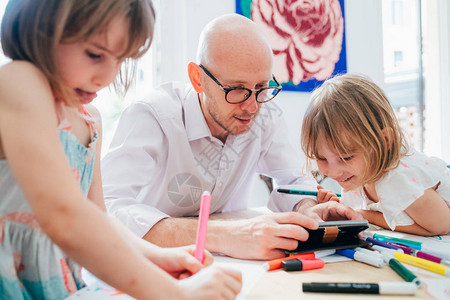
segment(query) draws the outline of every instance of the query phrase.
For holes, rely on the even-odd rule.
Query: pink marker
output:
[[[211,199],[210,192],[206,191],[202,194],[200,207],[198,224],[196,240],[196,247],[194,253],[194,257],[198,259],[202,264],[204,260],[204,252],[206,239],[207,227],[207,223],[209,218]]]

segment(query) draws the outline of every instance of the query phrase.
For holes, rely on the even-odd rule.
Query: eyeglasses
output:
[[[277,81],[274,75],[272,75],[273,79],[269,84],[269,86],[258,89],[250,89],[242,87],[237,87],[225,88],[203,65],[199,65],[202,69],[225,93],[225,99],[228,103],[233,104],[237,104],[241,103],[245,101],[250,97],[253,92],[255,92],[256,101],[260,103],[264,103],[271,100],[279,93],[282,88],[280,84]]]

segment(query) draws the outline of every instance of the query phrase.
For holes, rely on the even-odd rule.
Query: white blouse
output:
[[[392,230],[397,226],[404,226],[411,225],[415,222],[404,211],[416,200],[423,195],[425,190],[434,187],[440,183],[436,191],[446,202],[450,207],[450,172],[445,161],[435,157],[428,157],[424,154],[411,149],[410,153],[401,159],[399,165],[396,169],[390,171],[375,184],[375,188],[379,202],[374,202],[367,198],[362,187],[351,191],[343,191],[342,203],[356,209],[368,209],[382,212],[387,223]]]

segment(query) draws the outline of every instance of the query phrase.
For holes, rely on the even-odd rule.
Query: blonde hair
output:
[[[397,167],[400,159],[408,152],[408,146],[392,107],[382,90],[367,77],[354,74],[347,74],[337,76],[326,81],[312,93],[312,100],[307,110],[303,120],[301,137],[302,141],[302,148],[308,159],[317,159],[320,145],[318,143],[319,139],[327,141],[330,147],[336,149],[340,156],[357,151],[362,151],[366,165],[365,172],[362,177],[361,184],[372,183],[376,182],[388,171]]]
[[[1,43],[5,55],[14,60],[23,60],[31,62],[41,70],[48,79],[50,84],[56,95],[60,95],[69,105],[72,101],[73,95],[58,77],[55,59],[56,47],[61,43],[71,43],[86,40],[93,35],[105,32],[112,19],[119,16],[125,17],[129,22],[128,44],[121,58],[125,58],[125,65],[119,73],[114,84],[116,90],[125,92],[129,87],[134,76],[135,64],[132,60],[140,57],[146,53],[152,43],[155,15],[151,0],[10,0],[6,8],[1,27]]]

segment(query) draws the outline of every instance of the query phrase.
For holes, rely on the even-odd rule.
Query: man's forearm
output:
[[[198,222],[198,218],[165,218],[157,223],[144,235],[143,239],[162,247],[177,247],[195,244]],[[223,252],[222,245],[226,245],[225,241],[229,236],[226,229],[226,221],[220,220],[210,220],[208,223],[206,249],[212,252]]]

